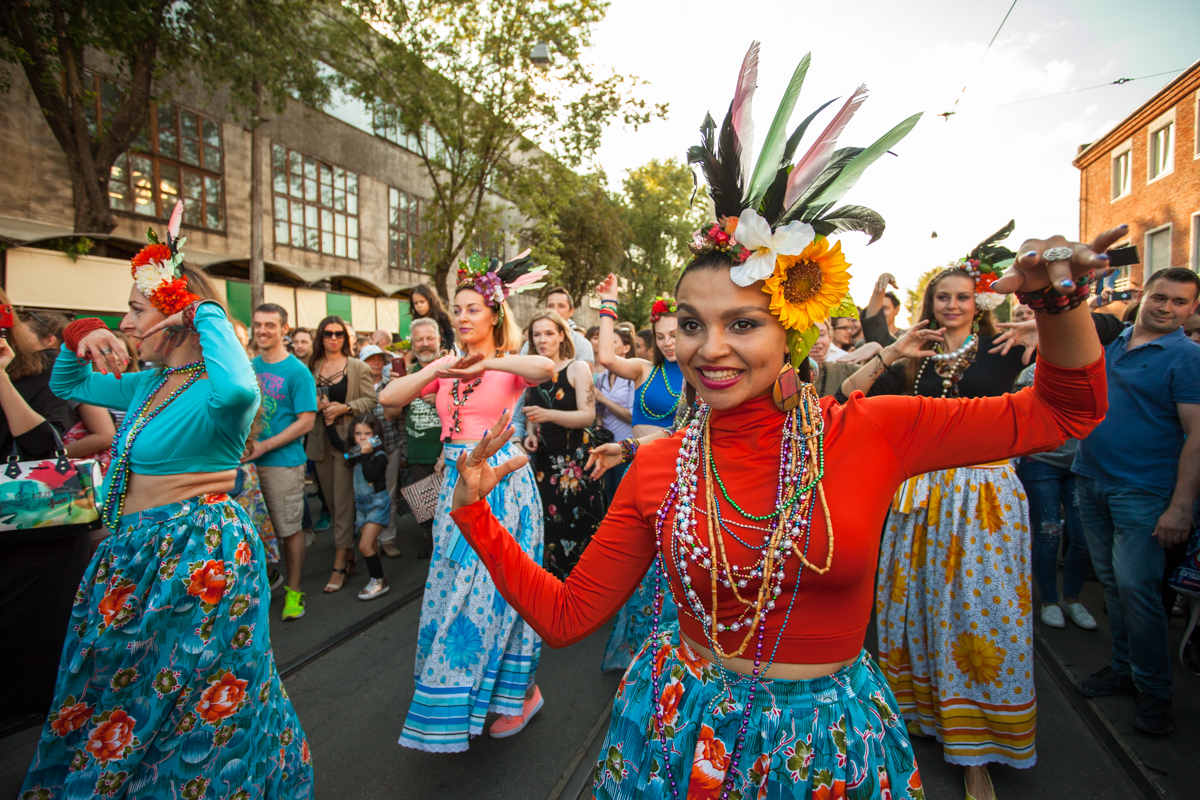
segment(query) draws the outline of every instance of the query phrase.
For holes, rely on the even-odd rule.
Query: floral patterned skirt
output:
[[[618,612],[602,658],[601,671],[624,670],[631,664],[633,658],[642,648],[652,631],[655,577],[658,561],[656,560],[631,597]],[[677,623],[678,611],[670,591],[664,594],[660,625],[666,627]]]
[[[947,761],[965,766],[996,762],[1027,769],[1035,764],[1036,700],[1033,675],[1030,533],[1026,496],[1014,470],[1006,463],[933,472],[907,481],[896,494],[881,544],[876,600],[881,664],[910,729],[939,738]]]
[[[467,446],[448,444],[444,446],[445,471],[433,527],[434,547],[422,604],[415,668],[416,691],[399,740],[400,745],[430,752],[458,752],[468,750],[469,736],[480,735],[488,711],[509,715],[521,715],[527,689],[533,685],[542,640],[503,599],[487,571],[449,516],[452,495],[458,480],[457,459]],[[531,469],[527,465],[505,477],[486,499],[496,517],[529,556],[540,563],[542,552],[542,511]],[[488,461],[495,466],[519,453],[509,443]]]
[[[255,464],[250,462],[238,465],[234,492],[230,494],[246,512],[261,540],[265,551],[265,558],[268,563],[276,563],[280,561],[280,556],[276,533],[265,502]]]
[[[658,641],[646,641],[618,688],[609,729],[594,775],[595,800],[664,800],[675,796],[669,781],[674,777],[679,797],[689,800],[720,799],[727,774],[734,767],[729,796],[750,800],[799,800],[845,798],[860,800],[924,800],[921,780],[905,727],[882,674],[866,652],[853,664],[828,677],[801,681],[763,680],[756,692],[738,765],[731,765],[750,685],[745,680],[727,685],[722,676],[734,676],[699,656],[680,640],[677,627],[662,630]],[[664,774],[662,745],[655,727],[651,663],[658,660],[670,778]]]
[[[566,452],[551,452],[544,441],[539,441],[539,448],[534,454],[535,477],[545,514],[545,547],[544,566],[551,574],[564,581],[578,561],[606,513],[603,480],[593,480],[583,469],[588,457],[589,444],[586,431],[570,432],[583,434],[582,443]]]
[[[24,800],[85,797],[236,798],[312,798],[313,774],[307,740],[280,680],[268,636],[269,598],[262,545],[242,509],[225,495],[210,495],[122,516],[116,531],[101,543],[81,581],[63,651],[53,703],[20,797]]]

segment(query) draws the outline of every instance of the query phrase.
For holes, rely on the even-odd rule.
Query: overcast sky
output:
[[[628,170],[654,158],[684,157],[707,110],[720,122],[731,98],[737,70],[751,40],[761,40],[759,83],[753,109],[760,142],[796,63],[808,50],[814,55],[792,125],[828,99],[846,96],[864,81],[872,92],[844,134],[840,144],[865,146],[911,113],[926,112],[914,131],[871,168],[844,201],[877,209],[889,223],[884,238],[867,248],[864,234],[843,234],[843,249],[852,265],[854,297],[863,305],[879,272],[891,271],[907,289],[924,270],[958,257],[1013,217],[1018,222],[1011,246],[1029,236],[1078,233],[1078,172],[1071,164],[1079,145],[1098,138],[1173,78],[1174,74],[1014,105],[1007,103],[1185,67],[1200,58],[1200,3],[1193,0],[1019,0],[997,41],[980,60],[1012,0],[878,0],[836,3],[807,0],[613,0],[606,19],[597,28],[589,60],[649,81],[641,90],[647,101],[670,103],[670,117],[632,133],[618,128],[608,131],[598,160],[616,189]],[[801,154],[841,104],[836,102],[812,124]],[[966,91],[949,121],[935,115],[951,110],[965,85]]]

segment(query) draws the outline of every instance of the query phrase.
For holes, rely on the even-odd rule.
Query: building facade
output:
[[[1097,141],[1082,147],[1074,163],[1080,171],[1080,241],[1088,242],[1099,233],[1123,223],[1130,226],[1129,238],[1122,243],[1138,246],[1142,264],[1124,268],[1118,278],[1118,288],[1141,286],[1147,276],[1166,267],[1186,267],[1200,272],[1200,60],[1169,83]]]

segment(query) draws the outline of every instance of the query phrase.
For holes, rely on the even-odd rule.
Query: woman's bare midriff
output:
[[[633,437],[639,439],[665,430],[665,426],[659,426],[644,424],[633,425]]]
[[[844,661],[821,664],[773,664],[766,672],[764,677],[777,680],[809,680],[829,676],[846,666],[853,664],[857,658]],[[754,668],[753,659],[735,658],[720,662],[725,668],[743,675],[752,676]],[[709,649],[699,644],[681,632],[681,639],[699,655],[716,664],[717,659]]]
[[[208,493],[228,493],[234,489],[236,481],[236,469],[230,469],[225,471],[197,473],[182,473],[158,476],[130,473],[128,488],[123,507],[123,514],[132,513],[185,500]]]

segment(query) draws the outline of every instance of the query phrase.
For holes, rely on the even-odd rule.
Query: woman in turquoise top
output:
[[[137,340],[141,359],[159,362],[159,369],[123,374],[122,342],[98,320],[78,320],[67,329],[50,386],[60,397],[128,412],[113,445],[113,461],[102,490],[104,518],[113,533],[101,543],[81,581],[59,667],[54,700],[20,797],[34,800],[73,797],[312,797],[312,769],[307,741],[280,681],[270,645],[268,622],[269,595],[263,546],[244,510],[229,497],[260,398],[255,374],[208,282],[199,273],[177,266],[182,272],[176,283],[200,298],[175,315],[163,314],[157,290],[148,298],[135,282],[120,330]]]

